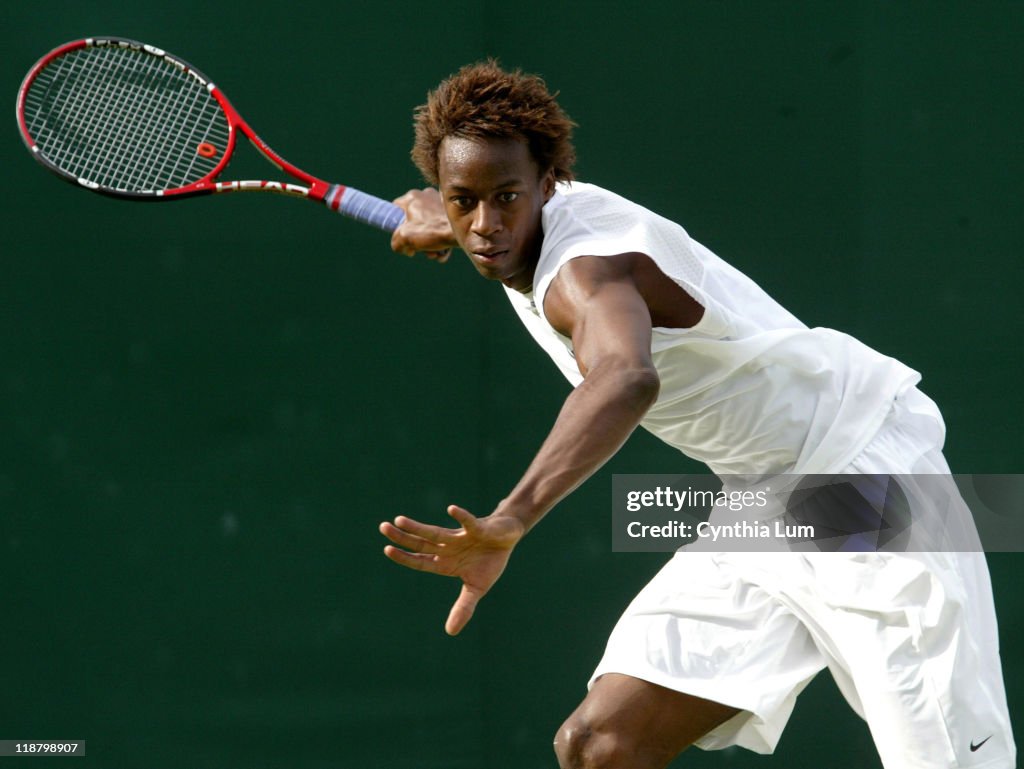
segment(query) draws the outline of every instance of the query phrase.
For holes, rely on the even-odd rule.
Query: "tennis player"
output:
[[[396,251],[444,260],[457,245],[482,276],[500,282],[525,327],[575,386],[536,456],[514,488],[485,516],[451,505],[455,528],[428,525],[403,516],[381,526],[389,558],[406,567],[459,578],[463,586],[445,625],[457,635],[503,572],[517,543],[557,504],[614,455],[638,424],[724,477],[788,474],[894,474],[912,479],[901,488],[912,519],[935,506],[913,476],[950,474],[942,453],[944,423],[934,403],[917,388],[918,372],[838,331],[806,327],[744,275],[688,236],[682,227],[602,188],[573,180],[572,124],[540,79],[487,62],[464,68],[436,88],[416,113],[414,160],[432,188],[411,191],[395,201],[408,216],[391,241]],[[940,549],[920,552],[786,553],[699,552],[682,549],[637,596],[615,626],[583,701],[555,736],[560,767],[644,769],[665,766],[690,744],[709,750],[738,745],[762,753],[772,753],[802,688],[827,666],[852,709],[866,720],[886,769],[978,767],[1013,769],[1016,757],[1002,679],[992,592],[983,553]]]

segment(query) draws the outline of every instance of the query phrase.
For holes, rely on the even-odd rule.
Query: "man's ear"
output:
[[[547,202],[554,195],[556,180],[555,173],[553,168],[549,168],[544,175],[543,182],[544,201]]]

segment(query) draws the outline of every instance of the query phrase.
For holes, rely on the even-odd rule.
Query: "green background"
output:
[[[442,523],[447,502],[486,514],[530,461],[568,387],[518,326],[501,293],[459,258],[444,267],[393,255],[382,234],[297,201],[254,195],[146,207],[85,194],[43,173],[22,150],[12,116],[0,150],[6,175],[0,272],[0,739],[86,739],[93,767],[376,767],[505,769],[554,766],[551,736],[579,700],[614,619],[665,557],[610,553],[609,500],[612,473],[694,472],[700,469],[643,434],[534,531],[463,637],[448,639],[441,627],[457,585],[402,570],[382,558],[377,523],[400,513]],[[178,54],[211,76],[265,139],[288,159],[320,176],[392,198],[420,182],[408,159],[412,107],[447,73],[487,54],[545,76],[578,124],[579,176],[619,191],[684,224],[692,235],[754,277],[808,324],[840,328],[919,369],[948,423],[947,457],[957,473],[1020,473],[1022,293],[1022,3],[659,2],[640,5],[466,2],[442,3],[54,2],[5,8],[2,85],[12,102],[23,72],[44,52],[66,40],[105,33],[141,39]],[[878,767],[868,732],[823,675],[805,693],[773,760],[738,751],[688,752],[680,766]],[[991,555],[1011,713],[1024,708],[1023,600],[1016,589],[1020,554]],[[261,176],[270,168],[251,155],[228,175]]]

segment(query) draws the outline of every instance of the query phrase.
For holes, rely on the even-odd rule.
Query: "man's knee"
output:
[[[554,747],[561,769],[588,769],[611,768],[617,766],[614,762],[616,749],[614,735],[598,732],[581,718],[573,715],[562,725],[555,737]]]
[[[664,762],[659,764],[660,756],[654,764],[647,761],[651,756],[638,756],[634,736],[604,727],[598,728],[579,715],[574,713],[561,727],[555,737],[554,747],[561,769],[631,769],[636,766],[664,766],[673,756],[664,756]],[[643,752],[649,753],[652,747],[648,744]]]
[[[607,674],[597,679],[582,703],[559,730],[555,740],[555,749],[561,769],[662,769],[692,743],[739,712],[734,708],[621,674]]]

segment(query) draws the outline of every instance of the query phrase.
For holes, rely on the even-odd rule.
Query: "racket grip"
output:
[[[401,208],[389,202],[351,187],[335,185],[329,189],[324,201],[331,209],[356,220],[379,228],[390,233],[399,227],[405,219],[405,213]]]

